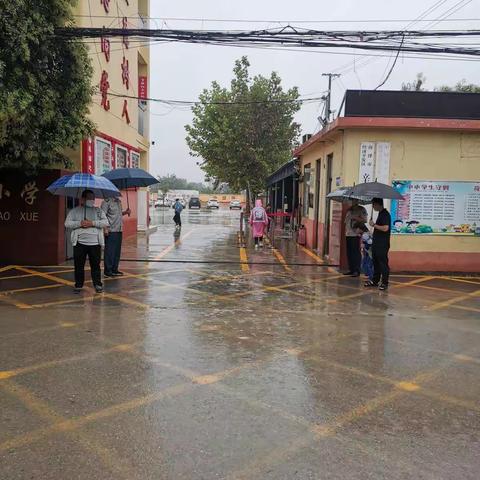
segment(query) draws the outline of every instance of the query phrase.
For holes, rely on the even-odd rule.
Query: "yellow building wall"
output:
[[[462,181],[480,181],[480,133],[467,133],[447,131],[373,130],[349,130],[345,132],[344,145],[344,183],[349,186],[358,181],[360,146],[362,142],[391,142],[390,175],[390,183],[394,180]],[[429,235],[422,236],[408,235],[392,235],[392,250],[414,252],[480,252],[480,239],[476,237]]]
[[[90,111],[90,117],[96,125],[98,132],[108,135],[124,142],[141,151],[141,167],[148,171],[149,165],[148,110],[146,116],[147,127],[145,136],[138,133],[139,108],[137,99],[127,99],[130,124],[122,117],[124,99],[109,95],[110,110],[106,111],[101,105],[101,96],[99,88],[102,71],[107,71],[110,85],[109,92],[137,97],[139,72],[149,78],[149,49],[144,43],[129,37],[129,48],[124,47],[120,38],[110,38],[110,62],[107,61],[101,47],[101,39],[91,39],[87,40],[94,71],[92,82],[96,89]],[[142,27],[144,23],[139,16],[139,12],[145,17],[149,15],[149,0],[129,0],[128,5],[125,0],[110,0],[108,14],[99,0],[83,0],[78,2],[75,12],[76,25],[84,27],[99,27],[106,26],[122,28],[122,19],[117,17],[128,17],[128,28]],[[124,56],[129,63],[129,88],[122,82],[122,65]],[[80,151],[70,155],[76,168],[80,168],[81,156]],[[139,44],[143,44],[140,49]]]

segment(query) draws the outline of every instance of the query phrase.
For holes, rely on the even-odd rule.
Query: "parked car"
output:
[[[232,200],[230,203],[230,207],[229,205],[230,210],[237,209],[241,210],[242,208],[241,202],[238,200]]]
[[[161,208],[166,207],[167,209],[170,205],[170,201],[167,199],[159,199],[155,202],[154,207],[157,208]]]
[[[191,197],[188,205],[189,209],[200,209],[201,207],[201,202],[199,198],[197,197]]]
[[[219,203],[217,199],[209,199],[207,203],[207,208],[211,209],[216,208],[214,209],[219,209]]]

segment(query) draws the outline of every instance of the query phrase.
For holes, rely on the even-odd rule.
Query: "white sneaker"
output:
[[[258,249],[259,247],[259,245],[257,244],[255,244],[255,249]]]
[[[260,248],[263,248],[263,242],[260,242],[259,245]]]

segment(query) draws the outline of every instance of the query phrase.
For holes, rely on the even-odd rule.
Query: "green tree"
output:
[[[463,79],[456,83],[453,87],[445,85],[435,88],[436,91],[445,92],[450,92],[473,93],[480,93],[480,86],[472,83],[467,83],[465,79]]]
[[[405,91],[423,91],[425,90],[424,86],[426,82],[426,78],[423,73],[418,73],[415,80],[413,82],[403,83],[402,84],[402,90]]]
[[[225,182],[235,191],[247,190],[254,195],[264,188],[266,177],[282,164],[290,159],[292,149],[296,144],[299,133],[299,125],[293,122],[294,114],[300,109],[297,87],[283,91],[280,77],[274,71],[268,78],[260,75],[251,78],[248,71],[250,65],[246,56],[235,62],[234,77],[229,88],[223,88],[216,82],[212,82],[211,88],[203,91],[199,98],[199,103],[192,108],[194,118],[192,124],[186,126],[187,136],[186,140],[193,156],[202,158],[201,167],[216,184]]]
[[[76,148],[81,140],[91,134],[94,126],[87,118],[93,90],[91,86],[92,69],[86,46],[80,42],[64,40],[53,36],[55,27],[69,25],[72,20],[72,11],[76,0],[17,0],[0,2],[0,167],[10,167],[33,171],[59,163],[68,166],[68,160],[64,154],[66,147]]]

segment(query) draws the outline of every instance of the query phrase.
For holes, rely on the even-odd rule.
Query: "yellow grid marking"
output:
[[[170,253],[173,250],[177,247],[187,238],[194,232],[194,229],[193,229],[182,235],[171,245],[167,247],[162,251],[155,257],[155,260],[160,260]]]
[[[135,344],[121,344],[119,345],[114,345],[111,347],[80,355],[54,360],[39,363],[28,366],[6,371],[0,371],[0,379],[6,379],[46,369],[79,361],[91,359],[102,355],[117,351],[130,351],[134,348]]]
[[[325,263],[323,259],[316,254],[314,252],[307,248],[302,245],[299,245],[300,249],[306,254],[315,260],[316,262],[320,264],[324,264]]]
[[[250,272],[250,268],[247,262],[248,262],[248,259],[246,249],[245,247],[241,247],[240,246],[239,251],[241,266],[241,270],[246,273]]]
[[[7,296],[0,295],[0,302],[3,302],[14,306],[20,309],[29,309],[33,308],[31,305],[21,302],[16,301],[12,299]]]
[[[292,270],[289,265],[288,267],[286,260],[285,259],[278,249],[274,248],[272,248],[272,251],[273,253],[277,259],[282,265],[286,272],[292,273]]]
[[[55,424],[60,422],[64,427],[57,431],[67,433],[84,448],[98,457],[107,468],[115,474],[117,478],[122,478],[126,480],[135,478],[135,472],[128,460],[117,455],[115,451],[104,447],[91,436],[81,431],[77,431],[73,432],[71,428],[71,421],[64,418],[48,406],[47,403],[37,398],[27,389],[19,385],[12,383],[8,384],[4,383],[0,385],[8,393],[19,400],[31,411],[37,414],[44,419]]]
[[[431,311],[435,311],[454,305],[454,304],[480,296],[480,290],[476,290],[476,291],[466,294],[459,295],[456,297],[446,301],[436,303],[426,308],[426,310]]]
[[[14,265],[6,265],[8,266],[0,267],[0,272],[2,272],[7,271],[12,269],[16,269],[16,266]],[[2,279],[4,278],[0,278],[0,280]]]
[[[417,384],[412,382],[401,381],[401,382],[396,383],[396,387],[402,390],[409,392],[414,392],[419,390],[420,388],[421,387]]]

